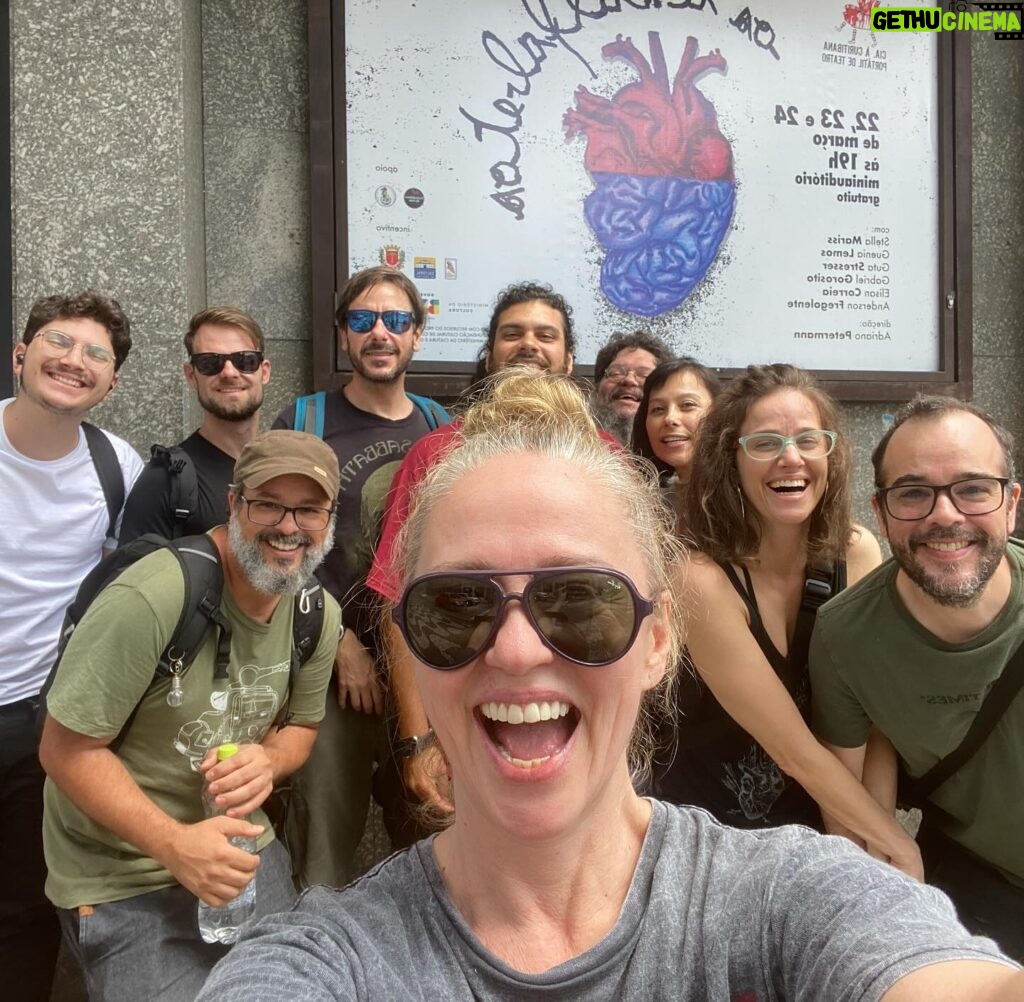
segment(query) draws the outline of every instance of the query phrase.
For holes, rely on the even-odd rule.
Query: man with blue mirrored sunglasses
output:
[[[343,389],[304,397],[280,414],[273,427],[302,429],[322,437],[337,453],[343,487],[338,499],[336,544],[317,574],[325,587],[342,605],[345,631],[340,639],[326,713],[313,753],[304,768],[294,777],[286,827],[300,884],[341,885],[353,877],[353,857],[365,826],[371,794],[384,806],[385,822],[396,846],[405,840],[401,779],[391,762],[385,720],[385,687],[376,637],[376,602],[364,583],[376,543],[376,531],[392,476],[411,445],[433,428],[448,422],[446,411],[434,401],[406,393],[406,372],[424,333],[425,312],[418,289],[402,271],[382,266],[355,273],[340,291],[337,318],[339,352],[347,353],[352,376]]]

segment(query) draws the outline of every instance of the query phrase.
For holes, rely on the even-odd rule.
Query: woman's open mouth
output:
[[[486,702],[477,707],[484,731],[503,758],[518,769],[533,769],[544,764],[565,749],[573,735],[580,719],[579,710],[564,701],[551,700],[522,703]]]

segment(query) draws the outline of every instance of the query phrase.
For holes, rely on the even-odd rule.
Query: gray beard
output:
[[[599,401],[595,398],[591,404],[592,415],[600,428],[613,436],[626,448],[630,449],[634,422],[633,417],[622,415],[612,407],[610,403]]]
[[[308,579],[323,561],[333,545],[335,519],[332,515],[324,541],[319,545],[309,547],[299,567],[289,574],[269,566],[265,560],[260,545],[260,537],[248,539],[244,536],[237,515],[232,511],[228,524],[228,539],[230,551],[253,588],[268,595],[298,595]],[[309,546],[309,537],[300,532],[295,534],[263,533],[261,538],[277,541],[291,542]]]

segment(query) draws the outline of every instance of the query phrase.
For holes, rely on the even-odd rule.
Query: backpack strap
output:
[[[326,395],[324,390],[319,392],[300,397],[296,400],[293,424],[293,429],[311,434],[322,439],[324,430],[324,418]]]
[[[115,538],[116,523],[125,503],[126,495],[124,477],[116,451],[110,440],[103,431],[91,423],[83,421],[81,425],[105,500],[109,516],[107,538]]]
[[[189,454],[180,446],[166,447],[155,443],[151,448],[151,463],[166,468],[169,479],[169,501],[174,520],[171,538],[176,539],[184,535],[187,523],[198,507],[198,481],[195,466]]]
[[[182,538],[169,547],[180,560],[185,586],[185,598],[177,627],[157,666],[155,680],[174,673],[181,674],[191,665],[203,644],[212,623],[219,631],[214,678],[226,678],[230,655],[231,627],[219,609],[224,583],[219,554],[213,540],[205,534]],[[181,666],[175,669],[174,662]]]
[[[440,426],[450,424],[451,418],[447,411],[436,401],[430,398],[407,393],[407,397],[422,413],[430,431],[434,430]]]
[[[789,656],[791,663],[798,666],[807,664],[811,636],[818,609],[836,594],[845,582],[845,561],[829,562],[820,566],[808,565],[804,584],[803,593],[792,640],[789,649]],[[841,570],[837,566],[838,562],[844,565]]]
[[[315,576],[310,576],[294,600],[292,635],[292,645],[289,669],[288,695],[291,696],[300,670],[316,650],[323,630],[325,601],[323,587]],[[287,725],[292,715],[288,709],[279,716],[278,729]]]
[[[912,801],[924,802],[931,794],[972,758],[984,743],[1024,685],[1024,642],[1014,652],[987,694],[960,744],[917,779],[906,777],[905,790],[901,788],[901,794],[907,793]],[[929,810],[935,809],[929,804]]]
[[[217,549],[211,538],[205,534],[183,538],[179,541],[169,541],[155,534],[146,534],[138,539],[153,541],[157,546],[170,550],[178,560],[184,584],[184,597],[176,625],[155,669],[150,687],[166,677],[184,675],[195,659],[212,625],[218,628],[219,634],[214,678],[226,678],[230,655],[231,627],[220,610],[220,599],[223,588],[223,574]],[[111,751],[116,751],[129,731],[141,704],[141,699],[131,711],[119,732],[109,745]]]

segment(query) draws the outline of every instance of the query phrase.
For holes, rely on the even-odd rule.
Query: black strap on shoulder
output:
[[[151,463],[167,468],[170,488],[169,502],[174,519],[172,538],[177,539],[184,535],[187,523],[196,510],[198,503],[198,481],[195,466],[187,452],[179,446],[167,447],[155,443],[151,448]]]
[[[178,626],[157,667],[156,678],[170,674],[172,661],[180,664],[179,672],[186,670],[194,660],[206,637],[211,624],[218,628],[219,633],[214,678],[227,678],[230,655],[231,626],[221,612],[220,605],[224,583],[219,554],[213,541],[207,534],[181,538],[170,547],[181,562],[185,584],[185,598]]]
[[[837,566],[832,562],[819,566],[808,565],[804,584],[803,593],[792,640],[789,649],[789,661],[798,666],[807,665],[811,635],[818,609],[837,593],[840,577],[837,572]],[[845,566],[841,578],[845,580]]]
[[[219,630],[215,677],[227,677],[231,640],[231,627],[220,611],[220,599],[223,587],[223,574],[217,549],[211,538],[204,534],[171,541],[155,534],[146,534],[138,539],[151,541],[157,546],[170,550],[178,560],[184,583],[184,597],[176,625],[154,671],[153,684],[173,674],[182,676],[194,662],[212,624]],[[118,734],[108,746],[115,752],[131,727],[142,701],[132,710]]]
[[[323,629],[325,604],[323,588],[317,579],[311,576],[305,583],[301,591],[295,596],[293,614],[292,645],[289,669],[289,681],[288,692],[289,698],[294,690],[298,674],[317,648]],[[291,712],[286,710],[279,717],[278,728],[284,727],[291,718]]]
[[[905,784],[906,790],[901,789],[901,794],[908,794],[911,801],[923,802],[940,786],[973,757],[989,736],[1024,684],[1024,644],[1020,644],[985,697],[967,732],[959,745],[936,763],[917,780],[911,779]]]
[[[744,578],[744,583],[741,583],[732,564],[727,561],[723,561],[719,565],[735,590],[744,602],[748,610],[751,622],[759,620],[760,616],[756,603],[756,598],[748,568],[744,565],[740,565]]]
[[[82,422],[82,427],[94,466],[104,495],[109,517],[107,533],[108,538],[114,538],[117,520],[126,500],[124,476],[114,447],[107,436],[97,427],[88,422]]]

